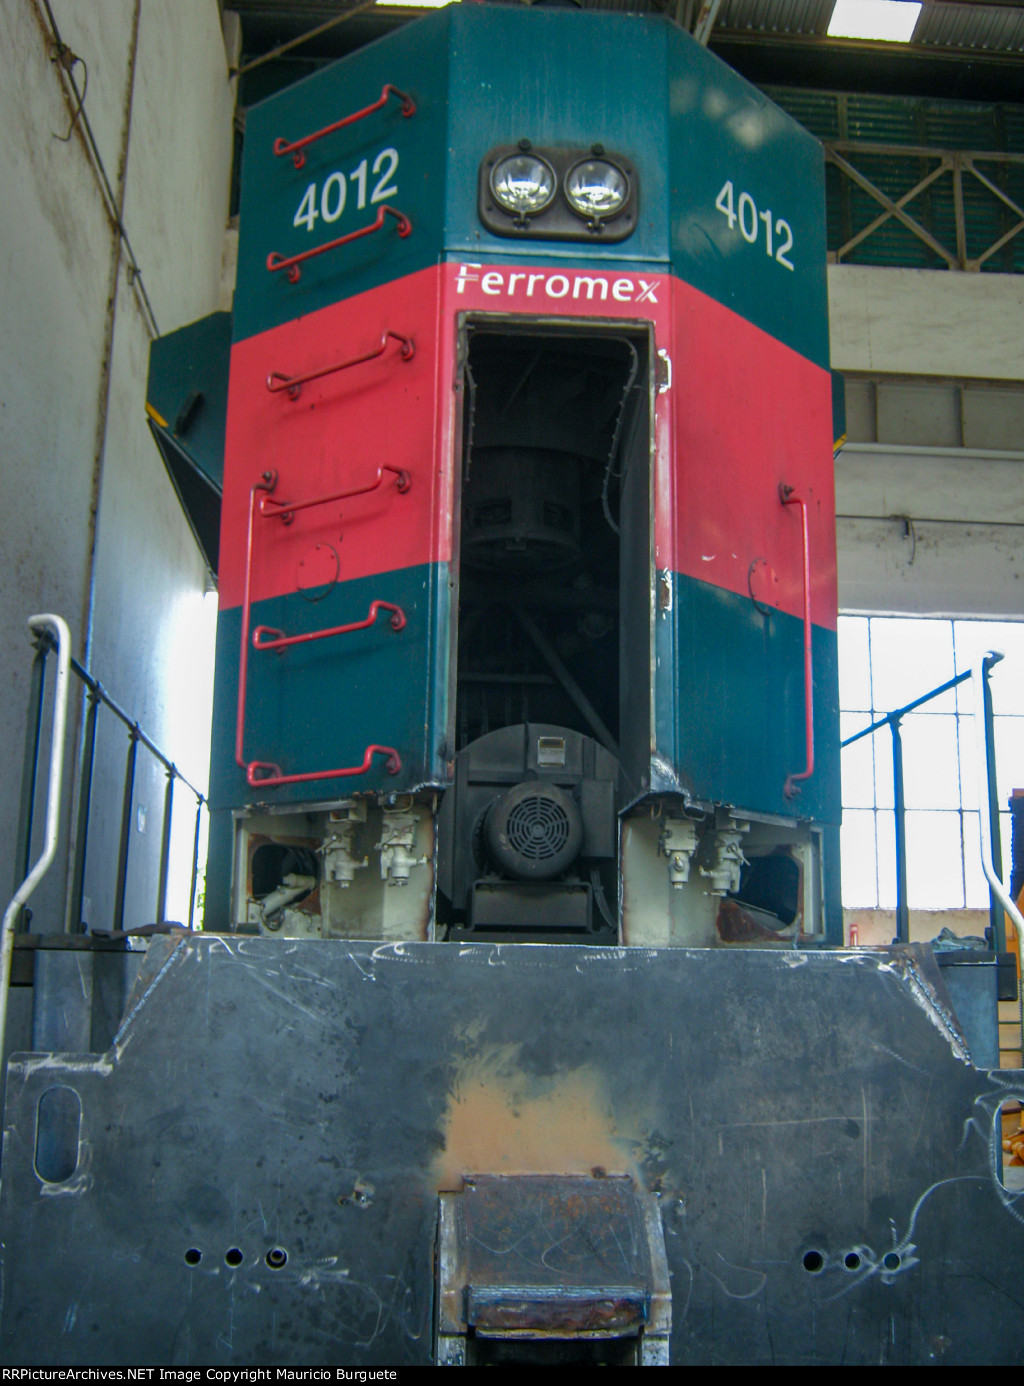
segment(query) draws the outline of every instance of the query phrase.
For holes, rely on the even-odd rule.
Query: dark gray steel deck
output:
[[[8,1363],[372,1364],[431,1361],[438,1190],[460,1188],[462,1173],[619,1171],[659,1194],[672,1287],[672,1360],[677,1363],[1020,1362],[1024,1357],[1024,1198],[1001,1187],[995,1124],[1000,1101],[1024,1093],[1024,1073],[978,1071],[966,1059],[931,952],[918,948],[856,954],[737,950],[651,952],[551,946],[365,945],[205,936],[153,940],[123,1028],[106,1056],[26,1056],[10,1063],[2,1173],[3,1290],[0,1355]],[[44,1184],[34,1171],[39,1097],[52,1087],[71,1087],[82,1101],[78,1167],[65,1182]]]

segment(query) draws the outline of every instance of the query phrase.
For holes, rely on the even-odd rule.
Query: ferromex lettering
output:
[[[493,297],[503,296],[519,301],[542,298],[583,302],[649,303],[657,305],[658,282],[638,276],[616,274],[567,272],[544,270],[512,270],[505,268],[485,268],[479,263],[459,264],[455,282],[457,294],[464,294],[468,284],[477,284],[482,294]]]

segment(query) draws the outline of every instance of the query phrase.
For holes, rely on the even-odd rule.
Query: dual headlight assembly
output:
[[[635,228],[637,211],[637,179],[633,165],[620,155],[607,153],[599,143],[585,151],[560,148],[534,148],[528,139],[490,150],[481,165],[479,179],[479,214],[484,225],[495,235],[556,240],[600,240],[612,243],[626,239]]]

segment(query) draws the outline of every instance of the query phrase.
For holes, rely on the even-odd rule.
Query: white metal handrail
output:
[[[984,694],[988,668],[1005,657],[998,651],[987,651],[972,667],[975,697],[975,725],[977,750],[976,754],[979,783],[979,817],[981,828],[981,858],[983,870],[992,891],[1013,923],[1022,957],[1024,957],[1024,917],[1005,889],[995,870],[992,854],[991,824],[986,810],[989,800],[985,703]]]
[[[15,893],[4,914],[0,932],[0,1047],[4,1038],[13,949],[15,922],[19,913],[51,865],[57,850],[70,664],[70,634],[66,622],[57,615],[46,613],[30,617],[27,624],[34,634],[48,629],[55,636],[57,644],[57,667],[51,740],[44,849]]]

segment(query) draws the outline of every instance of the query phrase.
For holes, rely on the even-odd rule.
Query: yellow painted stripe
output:
[[[168,428],[169,426],[166,420],[154,409],[152,405],[147,402],[145,405],[145,409],[148,416],[161,427]]]

